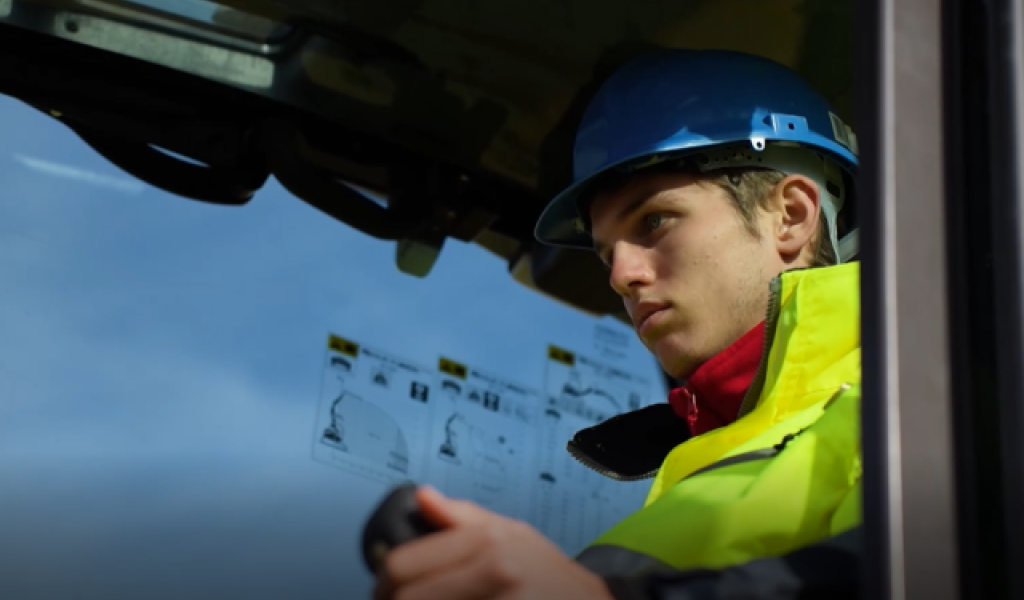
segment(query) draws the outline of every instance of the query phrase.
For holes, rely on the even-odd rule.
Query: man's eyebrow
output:
[[[657,196],[646,193],[641,193],[624,207],[619,210],[615,217],[615,222],[618,223],[626,220],[639,210],[649,201]],[[595,239],[594,240],[594,250],[603,261],[604,254],[607,249],[606,245]]]

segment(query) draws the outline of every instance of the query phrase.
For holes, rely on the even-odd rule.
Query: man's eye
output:
[[[664,215],[658,213],[654,213],[645,216],[643,220],[644,228],[648,231],[654,231],[663,224],[664,219]]]

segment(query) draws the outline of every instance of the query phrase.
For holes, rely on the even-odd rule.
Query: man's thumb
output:
[[[487,521],[498,516],[471,502],[448,498],[430,486],[426,485],[417,488],[417,500],[424,517],[435,526],[444,529],[460,526],[471,525]]]
[[[417,488],[416,493],[417,501],[425,519],[433,525],[442,529],[446,529],[454,526],[457,522],[457,518],[451,509],[449,500],[438,491],[430,486],[425,485]]]

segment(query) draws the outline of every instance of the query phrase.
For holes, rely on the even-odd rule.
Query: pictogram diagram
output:
[[[331,335],[328,342],[328,352],[324,367],[313,454],[316,460],[349,472],[387,483],[422,477],[426,466],[414,449],[426,442],[422,424],[430,421],[431,408],[430,399],[432,372],[398,357]]]

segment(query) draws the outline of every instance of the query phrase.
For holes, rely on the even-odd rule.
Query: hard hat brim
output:
[[[689,144],[670,144],[665,147],[626,157],[597,171],[569,186],[548,203],[535,225],[534,232],[535,240],[546,245],[587,249],[593,249],[593,240],[589,232],[582,227],[583,217],[580,213],[579,201],[595,181],[606,174],[638,160],[658,154],[671,155],[675,158],[683,158],[688,155],[736,144],[736,142],[728,142],[717,144],[697,143]],[[807,145],[808,151],[827,154],[849,172],[854,173],[856,169],[856,157],[846,149]]]

